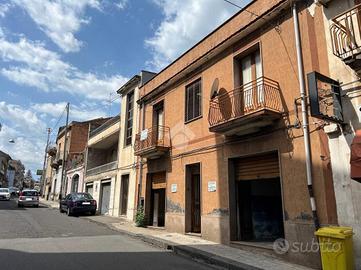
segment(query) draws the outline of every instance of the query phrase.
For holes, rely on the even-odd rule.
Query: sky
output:
[[[46,142],[46,128],[52,128],[51,141],[55,141],[58,127],[65,124],[64,110],[66,103],[70,101],[70,121],[79,121],[119,114],[121,105],[116,90],[129,79],[142,70],[157,72],[161,70],[219,25],[236,13],[239,9],[222,0],[41,0],[0,0],[0,122],[2,126],[0,133],[0,150],[9,153],[13,159],[20,159],[26,167],[34,172],[42,167]],[[231,0],[238,5],[242,6],[251,1],[242,0]],[[8,143],[11,138],[16,143]]]

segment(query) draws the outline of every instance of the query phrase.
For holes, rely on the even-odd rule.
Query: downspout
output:
[[[311,208],[313,216],[313,220],[316,230],[320,228],[317,212],[316,204],[314,196],[313,187],[312,169],[311,152],[310,138],[309,131],[309,125],[307,111],[307,99],[305,87],[304,70],[301,42],[301,38],[300,34],[298,17],[296,1],[293,1],[292,6],[292,10],[294,22],[295,41],[296,45],[297,56],[298,74],[299,79],[300,95],[302,115],[302,126],[304,137],[305,152],[306,164],[306,171],[308,191],[310,200]]]
[[[142,159],[143,158],[139,157],[139,174],[138,181],[139,185],[138,192],[138,209],[141,205],[141,200],[142,186],[143,168],[143,164]],[[140,109],[142,114],[142,116],[139,115],[139,123],[140,131],[144,130],[145,122],[145,105],[143,101],[140,105]]]

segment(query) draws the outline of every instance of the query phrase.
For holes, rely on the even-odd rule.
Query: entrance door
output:
[[[152,224],[153,226],[162,227],[165,225],[165,193],[166,189],[162,188],[160,189],[156,189],[152,190],[153,203],[152,208]]]
[[[78,192],[78,191],[79,175],[75,175],[72,180],[72,187],[71,192]]]
[[[120,214],[122,215],[126,215],[127,213],[128,195],[129,179],[129,175],[122,175],[121,180],[121,210]]]
[[[103,214],[103,215],[108,213],[109,211],[110,197],[111,183],[105,183],[101,184],[101,209],[100,213]]]
[[[191,201],[191,214],[192,212],[191,221],[191,231],[195,233],[200,233],[201,231],[201,206],[200,185],[200,174],[193,174],[192,177],[192,184],[191,189],[192,187],[191,196],[192,196]]]
[[[86,192],[90,194],[92,197],[93,195],[93,185],[87,185],[86,188]]]
[[[185,232],[201,233],[201,184],[200,163],[194,164],[186,165],[186,200],[185,205],[186,203],[185,210]]]

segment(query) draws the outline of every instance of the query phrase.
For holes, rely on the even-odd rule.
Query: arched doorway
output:
[[[71,192],[78,192],[79,176],[80,175],[76,174],[72,177],[72,183]]]

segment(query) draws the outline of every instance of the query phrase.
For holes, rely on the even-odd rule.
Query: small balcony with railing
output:
[[[109,173],[112,171],[116,171],[117,167],[118,151],[118,139],[113,140],[107,139],[99,141],[98,143],[88,146],[88,150],[86,162],[87,162],[86,169],[86,176],[92,176],[104,173]]]
[[[208,120],[209,124],[209,131],[214,132],[221,133],[225,135],[244,135],[258,132],[263,128],[269,126],[282,117],[283,109],[280,88],[278,82],[265,77],[261,77],[255,80],[238,87],[231,91],[220,91],[210,100]]]
[[[361,3],[348,10],[340,14],[332,19],[332,23],[330,27],[331,41],[333,50],[333,54],[342,59],[345,63],[358,72],[361,71],[361,7]]]
[[[140,156],[145,158],[154,159],[158,158],[166,154],[170,150],[171,144],[170,135],[170,131],[169,127],[163,126],[156,126],[144,130],[136,135],[134,149],[135,155]]]
[[[57,152],[57,150],[56,146],[52,145],[49,145],[47,148],[47,153],[50,157],[51,156],[55,157]]]

